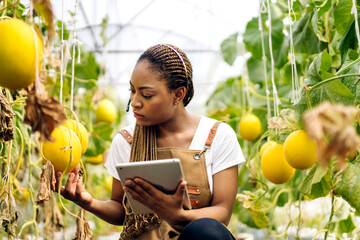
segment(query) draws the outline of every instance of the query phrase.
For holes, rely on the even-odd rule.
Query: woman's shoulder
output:
[[[119,129],[117,133],[114,137],[112,143],[115,144],[122,144],[126,142],[127,142],[123,135],[120,132],[124,130],[126,130],[132,137],[134,133],[134,126],[130,125],[127,126],[123,127]]]

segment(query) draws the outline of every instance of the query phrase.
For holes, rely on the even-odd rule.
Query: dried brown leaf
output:
[[[48,33],[48,37],[50,40],[54,38],[55,34],[54,18],[54,14],[51,2],[49,1],[51,0],[32,0],[32,2],[35,7],[36,11],[40,17],[42,17],[45,21],[47,25],[48,29],[47,28]]]
[[[16,210],[16,205],[15,200],[13,195],[10,191],[3,199],[0,199],[0,225],[9,236],[16,236],[16,228],[17,230],[19,216],[21,215],[19,211]]]
[[[8,141],[13,139],[14,135],[14,130],[13,126],[12,119],[15,115],[15,114],[10,105],[8,100],[5,95],[1,92],[0,93],[0,142]]]
[[[91,239],[93,234],[90,228],[89,224],[86,219],[84,215],[84,211],[85,210],[81,209],[78,215],[77,222],[77,229],[75,237],[74,236],[73,240],[87,240]]]
[[[337,160],[338,168],[343,168],[346,164],[346,157],[355,154],[360,147],[360,138],[354,126],[354,122],[358,119],[360,114],[359,110],[355,107],[338,104],[332,104],[328,102],[325,102],[313,109],[306,112],[303,117],[307,134],[312,139],[317,143],[317,152],[320,164],[326,166],[332,157],[336,156]]]
[[[48,239],[54,239],[54,234],[53,236],[54,231],[59,231],[64,227],[63,216],[56,202],[56,199],[52,197],[53,201],[51,202],[49,201],[45,202],[44,206],[45,218],[44,226],[45,238]]]
[[[35,202],[38,204],[42,204],[46,201],[50,199],[52,192],[56,190],[55,187],[56,180],[55,175],[55,171],[54,167],[51,163],[50,161],[47,161],[41,173],[39,182],[38,191]]]
[[[25,113],[24,123],[30,125],[32,132],[39,132],[42,141],[52,141],[51,133],[53,129],[63,124],[66,120],[66,116],[63,109],[62,105],[57,100],[52,97],[48,96],[43,85],[40,85],[41,88],[40,93],[37,93],[34,82],[28,89],[28,95],[26,100]]]

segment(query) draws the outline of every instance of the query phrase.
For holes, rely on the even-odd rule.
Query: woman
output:
[[[186,55],[179,49],[171,45],[160,44],[146,50],[140,57],[134,69],[130,82],[131,98],[131,104],[136,122],[136,126],[130,126],[120,131],[113,140],[105,165],[113,179],[112,195],[110,201],[100,201],[95,199],[83,188],[82,183],[78,178],[76,171],[70,174],[66,184],[62,188],[61,192],[63,196],[96,215],[109,223],[124,226],[120,239],[234,239],[226,227],[230,220],[237,190],[238,165],[245,162],[234,131],[228,125],[206,117],[187,113],[186,107],[193,97],[192,66]],[[143,179],[137,178],[127,180],[125,186],[121,185],[115,166],[118,162],[141,161],[171,158],[180,158],[186,180],[179,183],[176,193],[172,195],[167,195],[158,190]],[[133,215],[123,191],[128,192],[131,197],[153,210],[155,214]],[[187,188],[191,203],[191,209],[187,208],[183,203],[185,188]]]

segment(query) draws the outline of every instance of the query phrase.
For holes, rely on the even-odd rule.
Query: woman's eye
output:
[[[148,99],[152,97],[153,96],[143,95],[144,98]]]
[[[135,93],[135,90],[134,89],[130,89],[128,90],[132,93]]]

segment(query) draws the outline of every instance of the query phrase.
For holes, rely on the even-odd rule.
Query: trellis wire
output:
[[[81,42],[76,39],[77,35],[76,28],[76,24],[79,2],[79,0],[76,0],[75,5],[74,19],[73,26],[73,46],[72,44],[73,49],[72,68],[71,88],[70,109],[73,110],[73,106],[74,84],[75,63],[75,49],[77,45],[78,47],[78,53],[80,57],[80,46]],[[80,61],[80,58],[79,59]]]
[[[293,8],[293,4],[292,0],[288,0],[288,10],[289,28],[290,49],[290,60],[291,64],[292,84],[292,93],[291,102],[294,103],[298,102],[300,99],[300,85],[298,77],[296,64],[295,53],[294,45],[293,40],[293,32],[292,27],[294,22],[292,19],[291,15],[294,14],[294,16],[295,16]]]
[[[279,116],[279,107],[280,101],[278,97],[277,89],[275,83],[275,77],[274,72],[275,70],[273,53],[272,44],[272,36],[271,38],[272,31],[271,16],[270,1],[268,0],[267,1],[268,18],[269,24],[269,48],[271,63],[271,76],[273,91],[274,110],[274,116],[277,117]]]
[[[266,7],[263,1],[261,0],[259,0],[259,15],[258,20],[259,20],[258,24],[259,30],[261,34],[262,54],[262,58],[264,75],[265,89],[266,93],[267,113],[267,118],[268,120],[271,116],[270,101],[269,95],[270,97],[270,92],[268,86],[267,70],[266,63],[267,65],[267,60],[265,50],[264,36],[262,22],[262,13],[266,11]]]

